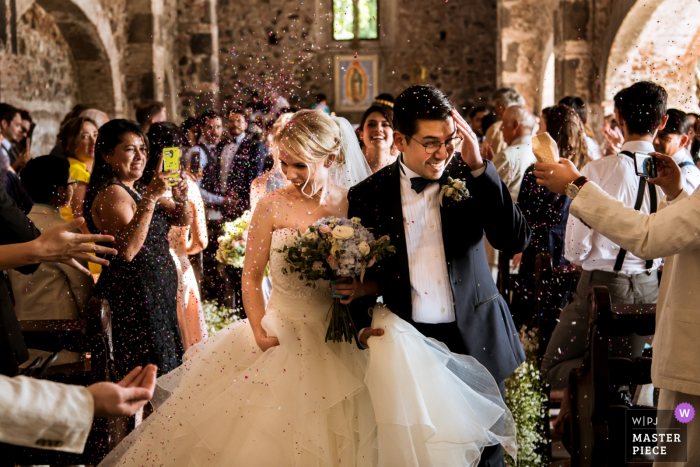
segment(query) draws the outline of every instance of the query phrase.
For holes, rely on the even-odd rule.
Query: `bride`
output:
[[[158,380],[157,410],[136,429],[100,465],[247,466],[476,466],[483,447],[499,443],[515,457],[515,425],[495,382],[486,369],[470,357],[450,353],[442,343],[426,338],[383,306],[374,306],[372,329],[384,329],[367,339],[369,350],[358,349],[355,344],[325,342],[328,310],[332,299],[330,284],[323,280],[308,288],[296,275],[283,275],[284,257],[277,251],[293,241],[298,231],[326,216],[347,217],[347,188],[371,174],[349,124],[345,119],[333,119],[321,111],[298,111],[276,138],[283,172],[293,184],[268,194],[256,207],[249,229],[243,279],[243,301],[248,319],[229,326],[187,351],[184,365]],[[273,290],[266,308],[263,296],[262,281],[269,261]]]

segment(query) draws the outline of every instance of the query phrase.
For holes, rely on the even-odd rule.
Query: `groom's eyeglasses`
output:
[[[418,144],[424,147],[427,154],[432,155],[438,152],[443,145],[445,146],[447,153],[453,153],[463,140],[462,136],[458,136],[447,140],[442,143],[436,141],[432,141],[426,144],[424,144],[409,136],[406,136],[406,138],[414,140]]]

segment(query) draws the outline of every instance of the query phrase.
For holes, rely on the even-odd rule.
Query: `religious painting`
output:
[[[378,66],[378,59],[376,55],[349,55],[347,56],[336,56],[335,65],[335,108],[339,111],[363,111],[370,106],[377,92]]]

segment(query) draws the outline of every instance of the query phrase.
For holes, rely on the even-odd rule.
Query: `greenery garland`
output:
[[[544,430],[542,422],[548,411],[548,398],[542,389],[540,372],[537,358],[538,340],[537,329],[528,330],[524,325],[519,332],[520,338],[526,357],[525,362],[512,374],[505,380],[506,396],[506,403],[511,411],[518,430],[517,436],[518,450],[517,463],[506,453],[504,453],[505,462],[508,467],[530,467],[547,465],[548,459],[541,447],[550,441]]]

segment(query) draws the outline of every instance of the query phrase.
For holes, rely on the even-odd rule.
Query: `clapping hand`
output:
[[[90,243],[107,242],[114,242],[114,237],[107,235],[87,235],[72,232],[77,229],[85,222],[84,218],[80,217],[70,222],[56,226],[44,232],[40,237],[35,240],[36,244],[37,262],[59,262],[64,263],[88,275],[91,273],[77,261],[82,260],[108,266],[110,261],[88,254],[90,253],[116,255],[117,250]]]
[[[650,154],[655,158],[657,166],[657,178],[649,178],[649,182],[661,187],[669,201],[674,199],[682,192],[682,176],[680,168],[676,163],[671,156],[657,153]]]
[[[461,148],[456,148],[456,152],[461,150],[461,156],[464,162],[469,166],[472,171],[477,170],[483,167],[484,163],[481,155],[477,137],[471,128],[458,112],[454,109],[452,109],[452,115],[457,127],[458,133],[463,139],[461,144]]]
[[[603,128],[602,133],[609,146],[612,151],[612,154],[618,154],[621,150],[622,146],[624,143],[624,137],[619,129],[620,128],[610,129]]]
[[[91,385],[87,388],[93,396],[95,417],[109,417],[130,416],[134,414],[152,398],[155,389],[157,369],[156,365],[148,365],[144,368],[140,367],[134,368],[126,377],[117,383],[102,382]]]

